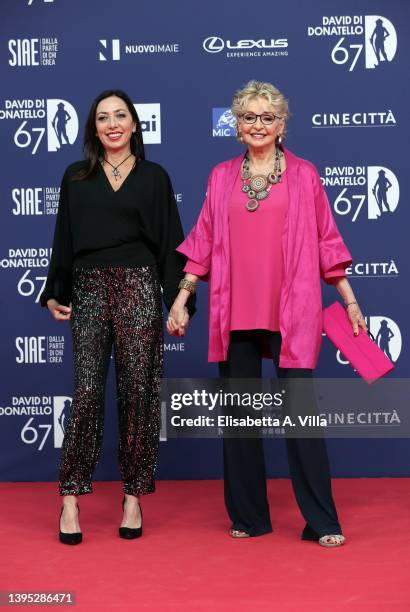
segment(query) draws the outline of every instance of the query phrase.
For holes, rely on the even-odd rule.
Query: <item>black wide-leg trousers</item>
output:
[[[267,496],[265,462],[262,438],[225,437],[224,442],[224,482],[225,504],[234,529],[248,532],[252,537],[272,532]],[[295,496],[301,512],[306,522],[301,539],[315,540],[324,535],[342,533],[332,495],[329,463],[324,439],[320,437],[311,438],[290,437],[286,439],[290,473]],[[262,348],[264,343],[269,342],[278,378],[284,379],[295,378],[312,378],[312,369],[286,369],[278,367],[281,343],[280,333],[261,330],[232,331],[227,361],[219,363],[220,374],[221,378],[260,378],[262,374]]]

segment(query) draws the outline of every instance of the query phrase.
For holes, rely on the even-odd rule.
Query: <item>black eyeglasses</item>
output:
[[[272,125],[276,119],[282,119],[282,117],[269,113],[256,114],[252,112],[248,112],[238,115],[243,119],[244,123],[249,124],[254,124],[259,117],[261,121],[264,125]]]

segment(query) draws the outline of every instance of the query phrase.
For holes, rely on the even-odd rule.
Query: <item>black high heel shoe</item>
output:
[[[66,533],[61,531],[61,526],[60,528],[61,521],[61,517],[64,510],[64,504],[61,509],[59,525],[59,538],[60,542],[64,544],[73,545],[80,544],[82,541],[82,532]],[[77,503],[78,516],[80,512],[79,505]]]
[[[135,539],[142,536],[142,510],[140,504],[138,503],[140,511],[141,519],[141,526],[137,528],[119,527],[119,536],[124,539]],[[124,512],[124,507],[126,499],[124,495],[122,502],[122,508]]]

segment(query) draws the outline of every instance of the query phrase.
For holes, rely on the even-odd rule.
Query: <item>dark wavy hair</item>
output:
[[[99,103],[108,97],[115,96],[122,99],[125,103],[136,125],[136,130],[133,134],[130,143],[131,153],[136,156],[136,161],[145,159],[145,154],[140,120],[133,104],[130,98],[123,90],[116,89],[102,91],[93,101],[86,121],[84,133],[84,143],[83,148],[86,162],[86,166],[80,170],[74,178],[78,180],[83,180],[95,175],[98,167],[99,161],[104,155],[104,149],[99,139],[96,135],[96,110]],[[134,170],[137,164],[135,164]]]

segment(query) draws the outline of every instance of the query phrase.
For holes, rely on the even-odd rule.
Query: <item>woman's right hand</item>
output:
[[[47,307],[49,311],[55,320],[60,321],[65,321],[70,320],[72,312],[72,308],[71,303],[69,307],[59,304],[56,300],[52,298],[47,301]]]
[[[188,311],[185,305],[175,300],[175,301],[170,310],[166,325],[168,333],[172,336],[184,336],[189,320],[189,316]]]

